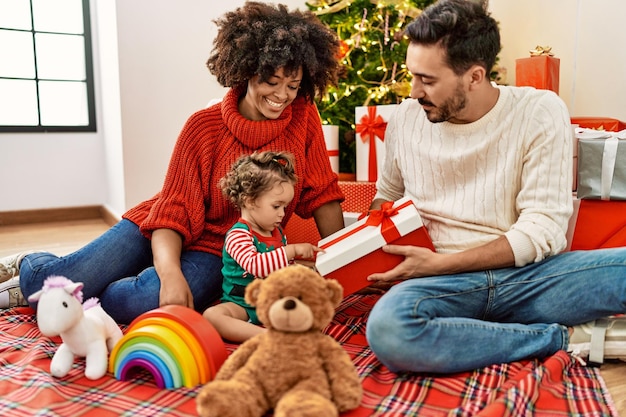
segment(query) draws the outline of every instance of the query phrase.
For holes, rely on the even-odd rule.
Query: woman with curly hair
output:
[[[316,95],[324,93],[328,85],[336,82],[338,38],[309,11],[289,11],[286,6],[248,1],[244,6],[227,13],[215,21],[219,30],[207,63],[209,70],[223,86],[230,88],[221,102],[192,114],[184,126],[175,145],[162,189],[157,195],[127,211],[121,221],[82,249],[63,257],[44,252],[18,254],[0,260],[0,282],[10,280],[18,303],[40,289],[45,278],[51,275],[62,275],[85,284],[83,290],[85,298],[98,297],[104,309],[119,323],[128,323],[142,313],[163,305],[176,304],[202,311],[221,297],[222,249],[226,232],[238,219],[239,213],[222,194],[218,182],[240,156],[258,151],[288,151],[293,155],[296,175],[299,179],[294,188],[294,199],[285,209],[284,226],[294,212],[305,218],[313,216],[322,238],[344,227],[340,203],[344,198],[328,159],[319,115],[313,100]]]

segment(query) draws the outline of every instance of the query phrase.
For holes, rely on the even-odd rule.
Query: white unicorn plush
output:
[[[49,337],[60,336],[63,342],[58,348],[50,364],[50,371],[53,376],[60,378],[68,374],[76,356],[86,358],[85,377],[94,380],[106,375],[108,363],[108,354],[123,335],[118,325],[101,307],[97,298],[90,298],[83,305],[82,282],[73,282],[64,276],[50,276],[44,282],[42,289],[28,297],[29,302],[38,302],[37,309],[37,320],[39,328],[42,334]]]

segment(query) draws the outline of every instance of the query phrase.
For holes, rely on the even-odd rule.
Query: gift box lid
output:
[[[621,130],[626,129],[626,123],[617,119],[612,118],[598,117],[571,117],[571,123],[579,125],[579,127],[583,128],[587,128],[601,130],[612,131],[616,132]]]
[[[319,241],[318,246],[325,250],[317,254],[315,267],[322,276],[328,274],[339,268],[371,253],[390,242],[388,234],[403,236],[424,226],[422,219],[410,197],[405,197],[393,203],[392,208],[398,211],[389,217],[390,222],[384,222],[378,226],[368,225],[368,216]]]

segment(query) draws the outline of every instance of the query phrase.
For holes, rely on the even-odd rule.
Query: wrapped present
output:
[[[335,125],[322,125],[322,129],[330,162],[331,167],[334,173],[339,173],[339,143],[338,139],[339,133],[339,126]]]
[[[626,130],[617,133],[587,129],[579,129],[576,134],[578,141],[578,174],[577,197],[581,199],[626,200],[626,139]]]
[[[376,186],[374,182],[356,181],[339,181],[339,184],[346,198],[341,204],[341,206],[343,211],[345,227],[351,225],[357,221],[362,213],[368,210],[376,193]]]
[[[574,176],[573,174],[574,186],[573,191],[576,191],[577,185],[578,163],[578,134],[586,134],[584,129],[592,129],[596,130],[617,132],[626,129],[626,123],[614,118],[596,117],[572,117],[571,122],[574,129],[574,146],[573,150],[574,160]]]
[[[551,47],[543,47],[537,46],[535,49],[530,51],[531,56],[527,58],[521,58],[516,60],[516,86],[531,86],[540,89],[546,89],[551,90],[558,94],[559,90],[560,60],[552,55]]]
[[[356,181],[363,181],[376,182],[378,173],[382,168],[382,164],[385,152],[384,145],[384,139],[387,122],[390,116],[398,105],[361,106],[355,108],[356,144]]]
[[[415,206],[410,198],[406,197],[394,202],[385,202],[380,210],[373,210],[365,217],[317,243],[325,251],[317,254],[315,265],[320,275],[338,280],[344,288],[344,296],[355,292],[371,284],[366,278],[372,273],[389,271],[403,260],[402,256],[394,255],[383,252],[382,247],[387,244],[408,245],[426,247],[434,251],[434,247]]]
[[[358,181],[339,181],[339,185],[345,196],[345,200],[341,204],[343,212],[356,212],[361,213],[369,209],[370,206],[376,192],[376,186],[374,182]]]
[[[570,250],[590,250],[594,249],[618,247],[626,246],[626,201],[580,200],[575,215],[574,219],[575,224],[572,231]]]

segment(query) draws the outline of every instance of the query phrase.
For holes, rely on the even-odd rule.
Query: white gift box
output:
[[[385,153],[384,142],[384,135],[387,123],[391,115],[397,107],[397,103],[392,105],[362,106],[355,108],[356,144],[356,180],[374,182],[377,180],[377,173],[381,171]]]
[[[339,126],[335,125],[322,125],[323,134],[325,141],[328,154],[332,170],[338,174],[339,172],[339,143],[338,139],[339,133]]]
[[[344,288],[344,296],[357,291],[371,284],[366,277],[375,272],[384,272],[394,267],[402,261],[403,257],[382,252],[382,247],[387,244],[420,246],[429,248],[434,251],[434,248],[420,216],[412,200],[407,196],[393,203],[387,203],[379,210],[370,211],[368,216],[321,240],[317,245],[325,251],[317,254],[315,267],[322,276],[338,280]]]

